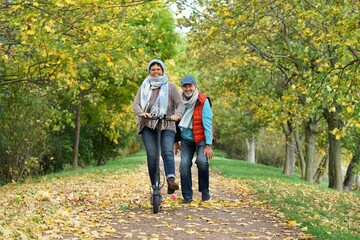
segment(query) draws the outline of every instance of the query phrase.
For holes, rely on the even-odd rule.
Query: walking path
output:
[[[141,199],[137,199],[142,188],[137,188],[132,184],[127,184],[128,187],[134,187],[133,201],[115,213],[107,212],[107,219],[103,220],[105,226],[111,225],[112,227],[107,231],[98,226],[92,229],[94,233],[98,234],[99,239],[172,239],[176,240],[201,239],[286,239],[309,239],[303,234],[297,230],[286,227],[287,225],[286,221],[282,219],[280,214],[270,210],[264,205],[254,200],[246,187],[236,180],[229,180],[211,172],[210,184],[212,197],[211,201],[205,203],[201,202],[201,196],[197,189],[197,168],[195,164],[193,166],[193,175],[194,201],[188,205],[181,205],[181,190],[175,193],[176,199],[172,200],[170,195],[166,194],[166,185],[162,191],[163,197],[162,206],[158,214],[151,213],[151,205],[144,206]],[[137,184],[142,184],[144,178],[148,182],[147,169],[143,168],[137,177],[142,180]],[[179,158],[177,155],[176,160],[176,166],[179,167]],[[149,203],[150,193],[145,194]]]

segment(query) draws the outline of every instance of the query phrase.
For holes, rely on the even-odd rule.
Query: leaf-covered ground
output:
[[[53,178],[43,178],[39,181],[33,181],[22,184],[9,184],[0,189],[0,239],[310,239],[297,226],[296,221],[287,221],[280,214],[270,210],[263,204],[252,199],[249,189],[238,180],[229,180],[212,173],[210,181],[212,200],[206,203],[201,202],[200,195],[196,190],[197,184],[196,166],[193,166],[194,174],[194,202],[189,205],[181,205],[181,191],[176,191],[175,198],[167,194],[164,187],[162,208],[158,214],[151,213],[149,180],[146,166],[142,166],[138,171],[132,172],[119,171],[100,174],[96,173],[81,174],[77,176]]]

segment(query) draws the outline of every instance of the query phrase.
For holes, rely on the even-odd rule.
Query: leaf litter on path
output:
[[[44,178],[39,182],[28,182],[24,184],[9,184],[0,189],[0,239],[170,239],[310,239],[310,237],[295,228],[298,224],[285,221],[280,214],[268,209],[266,205],[255,201],[252,197],[249,189],[238,180],[229,180],[211,172],[210,189],[213,198],[208,202],[201,202],[201,197],[197,190],[197,179],[196,166],[193,166],[194,201],[188,205],[182,205],[181,191],[177,191],[174,195],[166,195],[166,184],[162,190],[163,200],[161,208],[158,214],[152,214],[150,201],[151,191],[146,166],[142,166],[137,172],[124,172],[97,174],[92,173],[69,177],[50,179]]]

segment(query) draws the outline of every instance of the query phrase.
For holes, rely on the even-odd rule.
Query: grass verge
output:
[[[312,184],[302,181],[298,175],[288,176],[282,174],[281,169],[258,164],[249,163],[244,161],[215,157],[210,164],[212,170],[226,177],[239,179],[253,189],[256,198],[271,205],[274,208],[283,213],[288,220],[299,225],[299,227],[307,229],[307,233],[316,236],[316,239],[331,239],[336,240],[343,239],[360,239],[360,213],[359,209],[360,203],[360,199],[359,194],[353,193],[342,193],[329,189],[325,186]]]
[[[108,161],[105,165],[92,167],[81,169],[75,170],[77,171],[71,170],[66,170],[59,173],[54,173],[39,177],[39,179],[43,180],[43,178],[56,178],[69,177],[82,174],[100,174],[113,173],[121,170],[121,172],[133,171],[146,162],[146,156],[144,151],[141,151],[128,157],[123,158],[119,159],[115,159]]]

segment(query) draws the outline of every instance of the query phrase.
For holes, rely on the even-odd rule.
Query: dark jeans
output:
[[[180,168],[181,186],[182,194],[184,199],[192,199],[193,195],[192,186],[192,176],[191,172],[192,162],[195,152],[196,152],[196,158],[195,163],[197,164],[198,172],[198,191],[203,192],[209,191],[209,166],[208,159],[204,155],[205,141],[200,142],[196,147],[195,142],[188,141],[181,139],[181,157]]]
[[[161,155],[163,160],[166,178],[175,177],[174,147],[173,144],[174,144],[175,132],[168,130],[162,130],[161,133]],[[148,170],[152,186],[155,185],[156,161],[157,155],[156,157],[157,134],[157,130],[145,127],[142,132],[142,137],[145,147],[147,156],[147,160]]]

